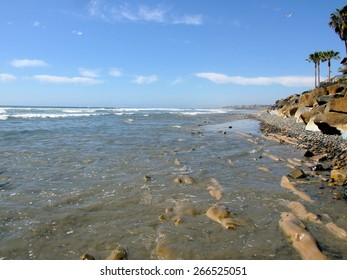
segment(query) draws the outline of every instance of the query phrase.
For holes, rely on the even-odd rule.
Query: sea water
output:
[[[285,161],[274,161],[265,155],[270,153],[285,158],[301,158],[304,152],[296,148],[263,140],[259,132],[259,122],[246,116],[254,111],[224,109],[113,108],[78,108],[0,107],[0,259],[79,259],[85,252],[103,260],[117,246],[126,247],[129,259],[296,259],[300,257],[284,237],[278,226],[281,212],[287,211],[282,202],[297,200],[294,194],[281,188],[280,183],[281,177],[291,171]],[[346,227],[345,201],[333,201],[326,196],[324,200],[317,194],[318,186],[309,186],[306,190],[318,203],[305,206],[316,214],[327,215],[341,227]],[[333,259],[347,259],[347,245],[328,233],[324,228],[309,224],[310,231],[318,241],[323,252]],[[244,222],[232,230],[228,230],[206,216],[206,211],[217,202],[229,207],[231,214]],[[223,190],[223,196],[219,201],[210,195],[207,189],[212,179],[217,181]],[[176,178],[187,178],[194,180],[192,184],[174,182]],[[262,171],[258,167],[267,167],[269,172]],[[180,223],[174,223],[178,216]]]

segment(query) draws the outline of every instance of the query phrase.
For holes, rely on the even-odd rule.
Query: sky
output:
[[[318,51],[332,50],[340,52],[341,59],[346,55],[343,42],[328,25],[331,13],[347,4],[345,1],[303,0],[116,0],[0,0],[0,105],[35,106],[159,107],[182,108],[210,108],[234,105],[273,104],[277,100],[295,93],[299,94],[314,87],[314,66],[306,61],[309,54]],[[321,65],[321,80],[327,79],[327,62]],[[338,75],[339,60],[333,60],[332,65],[332,75]]]

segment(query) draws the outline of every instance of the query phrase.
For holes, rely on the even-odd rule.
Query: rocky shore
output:
[[[330,199],[341,200],[347,200],[347,142],[344,131],[347,126],[347,114],[342,110],[338,113],[328,111],[334,106],[343,109],[347,98],[340,95],[334,97],[334,93],[329,96],[330,89],[347,92],[345,85],[336,85],[329,88],[323,88],[304,93],[302,96],[296,95],[277,101],[275,105],[268,109],[254,115],[256,119],[260,121],[260,130],[266,139],[280,143],[295,145],[304,151],[304,157],[296,162],[291,162],[288,158],[289,165],[294,171],[282,176],[281,187],[297,195],[299,201],[283,201],[283,204],[290,212],[282,212],[279,227],[287,240],[298,253],[302,259],[319,260],[327,259],[326,255],[321,251],[314,236],[308,227],[309,223],[325,230],[343,242],[347,241],[347,231],[329,220],[325,220],[326,214],[318,215],[308,211],[302,202],[311,206],[315,200],[302,188],[302,184],[319,184],[317,195],[321,196],[328,191]],[[325,92],[323,104],[313,100],[317,92]],[[335,120],[327,122],[322,126],[321,120],[326,120],[332,116],[339,115],[338,122]],[[301,100],[309,98],[312,102],[311,107],[307,107],[308,103]]]
[[[255,115],[255,118],[260,121],[260,129],[264,136],[274,134],[286,136],[289,143],[291,138],[292,140],[290,144],[295,144],[308,151],[308,154],[312,153],[314,155],[325,155],[326,162],[330,162],[329,167],[331,169],[343,169],[347,168],[347,140],[344,140],[340,135],[330,135],[324,134],[318,131],[309,131],[305,129],[304,123],[299,123],[293,118],[284,118],[271,114],[267,110]],[[285,137],[280,141],[286,142]]]
[[[265,136],[269,136],[272,140],[294,144],[308,151],[304,154],[306,158],[317,159],[316,165],[311,167],[313,171],[331,171],[330,186],[337,185],[346,187],[347,183],[347,77],[342,77],[336,81],[323,84],[313,90],[291,95],[286,98],[277,101],[273,106],[259,114],[255,117],[261,122],[261,131]],[[346,199],[346,190],[344,196]]]

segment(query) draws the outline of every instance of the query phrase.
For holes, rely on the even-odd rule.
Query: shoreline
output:
[[[315,155],[326,155],[326,161],[332,162],[331,163],[330,169],[340,169],[347,168],[347,140],[344,140],[341,136],[335,135],[327,135],[320,132],[306,131],[304,123],[297,123],[294,118],[283,118],[269,113],[265,111],[262,111],[249,116],[249,117],[260,121],[260,131],[265,137],[271,135],[284,136],[278,138],[278,142],[286,142],[289,144],[293,144]]]
[[[330,189],[334,200],[343,200],[347,201],[347,141],[340,136],[336,135],[327,135],[320,132],[306,131],[304,123],[297,123],[294,118],[283,118],[275,115],[271,115],[266,109],[253,114],[248,115],[249,118],[259,121],[259,129],[262,137],[268,140],[282,144],[291,145],[305,152],[300,162],[305,166],[304,171],[291,163],[287,166],[296,171],[302,172],[306,181],[314,181],[318,179],[324,188]],[[283,174],[286,176],[291,174]]]

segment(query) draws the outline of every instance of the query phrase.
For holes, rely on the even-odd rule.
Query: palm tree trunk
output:
[[[328,63],[328,80],[330,83],[331,75],[331,62],[329,58]]]
[[[318,63],[318,87],[320,84],[320,60]]]
[[[314,64],[314,69],[315,83],[315,88],[317,88],[317,63]]]

